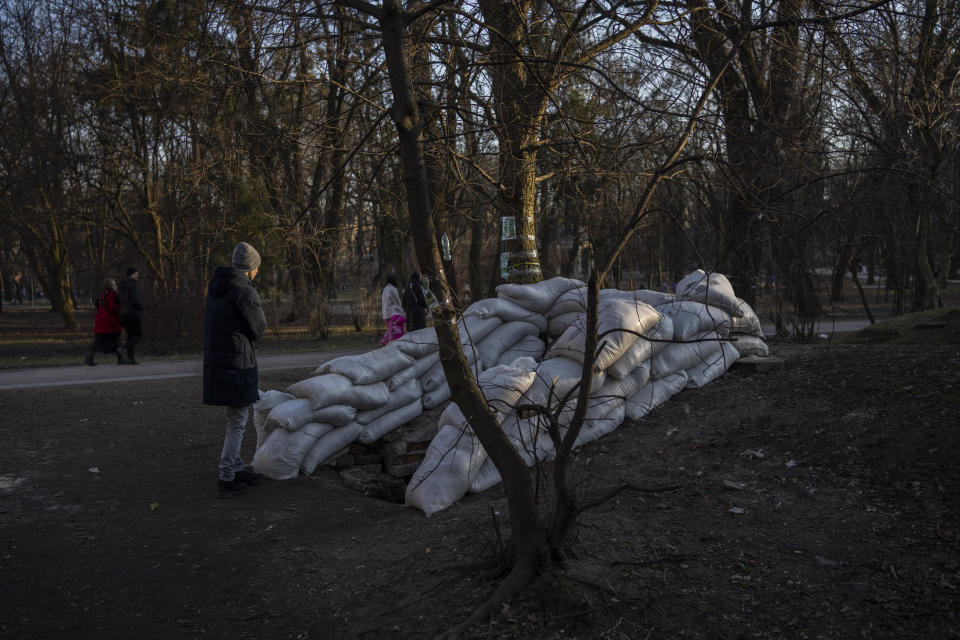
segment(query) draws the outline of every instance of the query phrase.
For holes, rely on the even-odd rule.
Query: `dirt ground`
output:
[[[547,574],[469,638],[947,638],[960,636],[960,548],[960,345],[772,345],[786,366],[764,373],[735,370],[703,389],[684,391],[638,423],[630,423],[580,451],[575,474],[585,502],[625,482],[645,491],[629,490],[581,515],[564,572]],[[430,518],[402,505],[376,501],[346,489],[331,469],[287,482],[267,482],[232,500],[216,499],[216,463],[222,438],[222,412],[199,405],[199,380],[190,378],[156,382],[0,392],[0,638],[428,638],[460,621],[496,587],[478,568],[496,549],[495,519],[506,535],[508,514],[500,487],[471,496]],[[292,370],[263,374],[262,388],[282,388],[310,372]]]

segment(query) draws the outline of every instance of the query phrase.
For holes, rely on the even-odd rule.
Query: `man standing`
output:
[[[252,343],[261,338],[266,328],[266,319],[257,293],[252,284],[259,271],[261,260],[259,253],[248,243],[240,242],[233,250],[231,267],[217,267],[209,284],[205,310],[204,335],[203,404],[226,406],[227,427],[219,465],[218,495],[222,498],[233,497],[246,490],[248,485],[257,484],[262,476],[246,468],[240,455],[243,435],[252,404],[259,399],[257,361]]]
[[[127,277],[118,283],[117,292],[120,304],[120,322],[126,331],[126,342],[124,346],[128,360],[128,364],[140,364],[135,358],[135,348],[142,338],[142,321],[141,314],[143,310],[139,280],[139,273],[137,267],[131,267],[127,269]]]
[[[411,331],[426,328],[426,314],[427,304],[420,276],[416,271],[411,276],[410,281],[404,292],[402,300],[406,317],[407,328]]]

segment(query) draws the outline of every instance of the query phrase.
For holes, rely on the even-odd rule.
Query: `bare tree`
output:
[[[0,208],[18,230],[20,245],[54,310],[62,316],[65,329],[76,327],[70,283],[71,240],[76,230],[72,214],[72,200],[79,187],[73,168],[79,156],[78,120],[81,112],[74,90],[81,81],[81,56],[72,34],[69,5],[65,4],[48,7],[25,1],[0,4],[0,94],[4,135],[0,147],[1,185]]]
[[[941,286],[933,265],[949,271],[953,241],[944,242],[931,253],[931,246],[948,237],[956,225],[948,223],[946,215],[952,208],[948,203],[950,189],[944,183],[952,177],[942,172],[955,154],[958,138],[955,122],[960,103],[957,86],[960,79],[960,53],[956,44],[960,36],[960,16],[953,6],[940,0],[917,0],[912,2],[886,4],[864,21],[828,29],[829,39],[849,80],[842,95],[856,105],[858,129],[850,133],[864,140],[874,149],[888,180],[892,179],[902,189],[901,206],[907,211],[891,211],[895,217],[906,216],[891,239],[907,234],[911,241],[918,281],[913,307],[925,309],[936,307]]]

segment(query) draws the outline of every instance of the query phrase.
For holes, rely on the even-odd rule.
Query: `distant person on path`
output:
[[[404,311],[397,286],[397,278],[395,274],[390,274],[381,295],[382,311],[382,318],[385,322],[386,331],[380,342],[382,346],[403,335],[405,322]]]
[[[420,276],[416,271],[411,276],[410,281],[403,294],[403,305],[406,317],[406,324],[409,331],[426,328],[426,315],[427,303]]]
[[[141,314],[143,310],[139,280],[139,270],[135,267],[129,267],[127,271],[127,277],[118,284],[117,292],[120,303],[120,321],[126,332],[126,341],[124,347],[129,364],[139,364],[135,357],[135,349],[142,338],[142,321]]]
[[[89,366],[97,366],[94,359],[96,352],[115,353],[117,358],[117,364],[126,364],[126,357],[120,346],[120,341],[122,330],[119,318],[120,306],[116,290],[116,282],[112,279],[107,279],[104,283],[102,291],[95,303],[97,311],[94,327],[95,338],[84,361]]]
[[[240,242],[233,250],[231,267],[217,266],[209,283],[204,320],[204,352],[202,400],[204,404],[226,407],[226,430],[219,466],[218,494],[220,498],[234,497],[259,482],[262,476],[246,468],[241,456],[242,439],[252,404],[259,399],[257,363],[253,343],[263,336],[267,323],[258,295],[252,284],[259,271],[261,260],[259,253],[248,243]]]

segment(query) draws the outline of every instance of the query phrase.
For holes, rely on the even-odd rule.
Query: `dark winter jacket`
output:
[[[95,319],[94,330],[94,334],[120,334],[122,329],[119,318],[120,305],[118,301],[116,292],[112,289],[105,289],[98,298],[96,302],[97,314]]]
[[[120,281],[117,286],[117,293],[120,304],[120,313],[124,315],[131,314],[139,315],[143,309],[141,295],[140,285],[138,281],[128,277]]]
[[[261,338],[266,328],[266,319],[257,293],[244,273],[232,267],[217,267],[209,284],[205,310],[204,337],[203,403],[207,404],[240,407],[256,402],[259,398],[257,365],[253,342]]]
[[[427,304],[420,278],[418,275],[413,275],[410,282],[404,291],[402,300],[406,317],[407,330],[410,331],[426,328],[426,317],[425,313]]]

